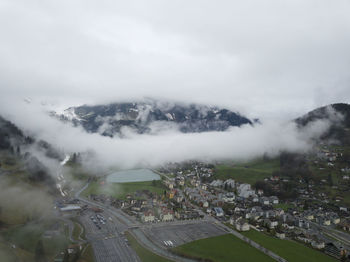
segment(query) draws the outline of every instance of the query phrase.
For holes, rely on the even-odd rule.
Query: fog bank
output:
[[[295,123],[290,121],[280,122],[266,122],[252,126],[246,125],[239,127],[233,127],[224,132],[189,133],[185,134],[170,129],[157,135],[151,134],[138,135],[130,133],[126,139],[105,137],[98,134],[86,133],[81,127],[74,127],[68,123],[63,123],[49,116],[44,107],[32,104],[18,103],[16,107],[12,106],[6,106],[2,103],[1,111],[7,119],[11,120],[30,135],[45,140],[66,153],[70,154],[74,152],[91,152],[90,157],[84,164],[90,168],[114,167],[125,168],[130,168],[138,166],[154,166],[163,164],[167,162],[179,162],[187,160],[197,160],[208,161],[224,159],[247,160],[264,155],[275,156],[281,151],[300,152],[306,152],[312,148],[311,139],[318,137],[326,131],[331,124],[327,121],[315,121],[301,131],[297,127]]]

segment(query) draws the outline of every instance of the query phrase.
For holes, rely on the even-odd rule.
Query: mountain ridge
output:
[[[300,128],[304,128],[309,123],[313,121],[320,120],[326,120],[330,121],[330,129],[320,138],[324,141],[335,141],[340,143],[344,145],[350,145],[350,104],[344,103],[336,103],[324,106],[315,109],[294,120]]]
[[[166,102],[150,101],[133,102],[113,103],[103,105],[84,105],[76,107],[71,107],[65,110],[63,114],[51,113],[63,121],[71,122],[76,126],[82,126],[87,132],[94,133],[99,133],[105,136],[111,136],[120,135],[125,127],[129,128],[134,132],[140,134],[151,133],[161,126],[171,129],[175,129],[184,133],[192,133],[214,131],[224,131],[233,126],[240,126],[246,124],[252,125],[255,121],[243,116],[237,112],[233,112],[228,109],[195,104],[183,104]]]

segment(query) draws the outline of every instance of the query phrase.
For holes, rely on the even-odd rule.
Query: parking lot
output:
[[[92,245],[94,251],[95,257],[98,262],[120,261],[122,262],[127,261],[138,262],[140,261],[138,257],[128,244],[125,236],[121,231],[122,227],[120,226],[118,222],[113,219],[106,213],[96,214],[93,212],[87,212],[79,218],[86,229],[86,236]]]
[[[195,240],[226,234],[227,232],[210,222],[203,221],[202,223],[198,223],[179,225],[170,225],[172,224],[158,226],[156,225],[144,228],[144,231],[147,236],[153,240],[156,244],[165,248],[178,246]]]

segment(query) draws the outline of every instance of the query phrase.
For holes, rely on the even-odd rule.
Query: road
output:
[[[350,249],[350,234],[344,232],[328,227],[320,225],[314,222],[310,222],[311,226],[318,231],[324,234],[326,238],[327,237],[329,236],[334,239],[335,239],[344,245],[349,249]]]

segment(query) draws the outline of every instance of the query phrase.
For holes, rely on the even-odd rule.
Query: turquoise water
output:
[[[156,180],[160,180],[160,176],[152,171],[148,169],[136,169],[134,170],[128,170],[115,172],[107,176],[107,177],[106,181],[110,183],[117,183],[134,182],[149,181]]]

